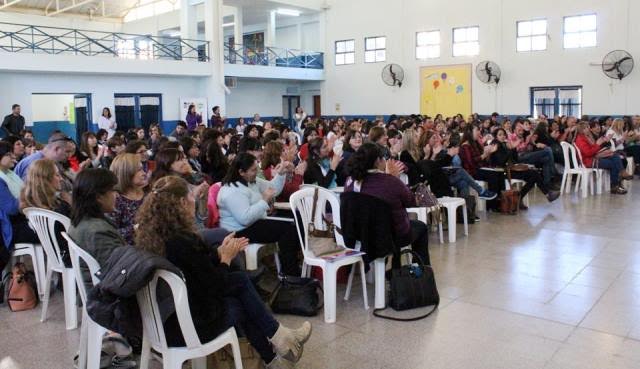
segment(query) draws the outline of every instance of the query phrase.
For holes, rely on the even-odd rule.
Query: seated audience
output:
[[[118,137],[111,137],[107,142],[106,147],[107,149],[104,154],[101,161],[101,168],[109,168],[115,157],[121,153],[125,152],[126,146],[122,140]]]
[[[262,169],[266,180],[272,180],[274,176],[273,173],[277,165],[284,161],[291,161],[291,159],[286,157],[286,154],[281,143],[277,141],[271,141],[265,145],[265,149],[263,155],[263,159],[261,163]],[[301,161],[296,167],[294,173],[287,173],[285,183],[283,189],[277,197],[277,201],[287,202],[292,194],[300,189],[307,166],[307,162]]]
[[[317,138],[309,142],[309,152],[307,160],[307,167],[304,176],[304,183],[317,185],[329,189],[337,187],[337,179],[336,170],[341,160],[341,156],[337,155],[330,156],[332,152],[329,143],[324,138]]]
[[[110,167],[110,171],[114,173],[118,179],[118,183],[115,188],[118,193],[115,203],[114,210],[109,216],[122,237],[128,245],[134,245],[134,238],[135,216],[145,197],[145,188],[148,184],[147,175],[144,171],[142,164],[138,155],[125,153],[116,157]]]
[[[107,169],[101,168],[99,169],[87,169],[80,172],[74,182],[71,215],[71,226],[68,233],[78,246],[82,248],[95,258],[99,265],[104,265],[115,248],[126,245],[124,240],[111,220],[105,214],[114,212],[117,193],[115,188],[118,183],[117,176]],[[88,268],[83,268],[88,278]]]
[[[71,198],[67,192],[61,192],[62,177],[55,162],[48,159],[40,159],[32,164],[27,176],[27,179],[20,195],[20,205],[21,209],[32,207],[44,209],[53,211],[67,217],[71,217]],[[54,229],[58,246],[60,250],[62,259],[66,267],[71,267],[71,259],[68,250],[67,242],[61,234],[65,229],[61,223],[56,222]]]
[[[83,132],[81,140],[79,161],[83,162],[86,160],[90,160],[90,167],[97,168],[100,166],[102,158],[104,154],[104,146],[99,146],[97,138],[92,132]]]
[[[397,177],[402,171],[402,163],[395,161],[385,161],[383,149],[378,145],[371,143],[365,143],[352,155],[347,163],[346,168],[349,178],[345,187],[345,191],[356,191],[376,197],[387,203],[390,207],[394,221],[393,228],[396,241],[396,246],[401,247],[411,244],[412,248],[422,259],[424,263],[430,265],[430,260],[428,250],[428,230],[427,225],[419,221],[409,220],[406,208],[416,207],[415,198],[412,192]]]
[[[545,186],[549,187],[555,171],[554,160],[552,149],[543,143],[536,141],[536,136],[527,132],[525,125],[528,121],[516,120],[514,133],[510,135],[508,139],[511,147],[515,148],[517,152],[517,161],[523,163],[542,166],[542,175]]]
[[[584,166],[590,168],[598,168],[610,170],[610,185],[612,194],[626,194],[627,190],[621,184],[621,179],[633,179],[632,175],[626,173],[623,169],[623,164],[621,159],[610,146],[603,145],[610,141],[608,137],[604,136],[597,139],[594,139],[587,123],[583,122],[578,124],[576,131],[577,133],[575,141],[575,145],[580,152]]]
[[[6,137],[2,140],[8,142],[12,147],[12,151],[17,161],[20,161],[25,155],[25,146],[23,141],[20,137],[11,135],[13,136],[10,136]]]
[[[146,145],[145,141],[139,140],[134,140],[129,142],[128,142],[125,148],[125,153],[134,154],[139,155],[141,161],[144,169],[147,174],[150,171],[148,159],[149,159],[148,151],[148,147]]]
[[[277,242],[280,251],[279,255],[282,265],[282,272],[287,275],[300,275],[301,267],[297,256],[300,249],[299,240],[296,227],[293,223],[279,220],[267,219],[267,213],[273,200],[282,190],[284,186],[286,175],[292,168],[292,163],[280,163],[274,169],[274,179],[270,182],[257,177],[258,165],[256,158],[248,153],[239,153],[232,163],[218,195],[217,203],[220,211],[220,227],[236,233],[236,237],[247,237],[251,243],[266,243]]]
[[[61,163],[67,161],[68,157],[75,152],[75,144],[71,148],[73,141],[68,137],[61,133],[54,133],[49,138],[48,143],[42,150],[22,159],[15,167],[15,173],[24,180],[25,180],[30,165],[35,161],[44,158],[50,159]]]

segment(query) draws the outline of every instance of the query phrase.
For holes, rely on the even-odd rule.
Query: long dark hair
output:
[[[256,157],[248,153],[244,152],[238,154],[235,158],[231,164],[230,168],[225,176],[222,181],[223,185],[229,185],[233,184],[237,186],[236,182],[239,182],[245,185],[248,185],[246,181],[242,177],[240,174],[240,170],[247,172],[257,160]]]
[[[150,183],[153,184],[159,179],[168,175],[172,175],[171,166],[173,163],[185,157],[185,154],[179,150],[174,148],[168,148],[162,150],[157,153],[155,157],[156,167],[153,172],[152,177]]]
[[[482,150],[482,148],[478,142],[477,142],[473,136],[473,132],[474,126],[469,126],[465,128],[461,139],[460,144],[467,143],[472,147],[476,149],[477,150]],[[480,128],[475,128],[478,129]]]
[[[322,159],[320,155],[321,149],[324,144],[324,138],[319,138],[314,139],[308,143],[308,156],[307,161],[309,166],[316,164]]]
[[[361,181],[368,175],[368,171],[375,168],[375,162],[379,159],[384,157],[384,153],[381,146],[371,142],[363,144],[353,155],[351,155],[346,164],[346,173],[353,179],[357,181]]]
[[[73,183],[71,219],[72,226],[77,226],[83,218],[105,218],[104,214],[97,199],[101,195],[105,194],[114,189],[118,182],[116,175],[107,169],[100,168],[98,169],[84,169],[77,175]]]
[[[107,113],[107,118],[111,118],[112,116],[110,109],[111,108],[105,107],[104,107],[101,115],[104,116],[104,112],[106,109]]]
[[[214,139],[209,141],[206,141],[203,145],[204,150],[202,150],[201,154],[201,158],[202,168],[203,172],[209,174],[213,171],[220,169],[226,172],[229,168],[229,164],[227,159],[223,153],[221,148]]]

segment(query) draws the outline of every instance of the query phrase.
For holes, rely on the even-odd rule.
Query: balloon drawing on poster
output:
[[[441,79],[444,80],[448,79],[447,78],[447,73],[442,73],[441,75]]]
[[[447,80],[450,85],[452,85],[456,84],[456,81],[454,77],[452,77]]]
[[[462,85],[458,85],[456,88],[456,94],[459,94],[463,92],[464,90],[463,86]]]
[[[437,89],[439,87],[440,83],[438,80],[435,80],[433,83],[434,90],[435,89]]]
[[[428,80],[434,80],[438,78],[438,73],[433,73],[429,75],[425,78]]]

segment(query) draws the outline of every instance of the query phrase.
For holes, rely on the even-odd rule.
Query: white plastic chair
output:
[[[258,253],[261,248],[268,244],[262,243],[250,243],[244,251],[245,257],[245,266],[246,270],[256,270],[258,267]],[[278,273],[281,271],[281,266],[279,258],[277,252],[274,255],[275,262]],[[292,219],[288,218],[274,217],[267,217],[266,219],[282,221],[288,222],[292,222]]]
[[[441,197],[443,198],[438,198],[438,202],[445,208],[447,209],[448,229],[448,233],[449,243],[455,243],[457,236],[457,211],[456,211],[458,207],[462,207],[463,218],[464,224],[464,234],[468,236],[468,226],[467,209],[465,200],[461,198],[447,197]]]
[[[30,256],[32,261],[37,287],[39,297],[42,301],[44,294],[44,284],[46,273],[45,260],[43,247],[39,244],[21,243],[15,243],[11,256],[11,262],[7,264],[6,270],[10,273],[11,272],[11,268],[15,263],[15,259],[21,256]]]
[[[88,267],[91,278],[91,284],[95,286],[99,281],[95,274],[100,270],[100,265],[91,255],[81,248],[70,238],[65,231],[62,234],[67,241],[69,249],[72,265],[81,299],[83,305],[82,312],[82,318],[80,342],[80,348],[78,364],[78,368],[99,369],[101,356],[102,340],[107,330],[91,319],[88,314],[86,309],[87,303],[87,285],[84,279],[80,261],[83,261]]]
[[[72,268],[65,267],[55,233],[55,224],[57,222],[63,225],[64,231],[68,231],[70,224],[70,219],[58,213],[49,210],[30,207],[32,208],[25,208],[23,212],[27,217],[32,227],[36,232],[46,254],[47,258],[46,276],[44,282],[44,287],[41,322],[46,321],[53,271],[62,274],[62,278],[64,291],[64,298],[66,329],[69,330],[77,328],[76,286],[75,276]]]
[[[471,189],[471,193],[476,199],[477,206],[477,210],[485,212],[486,210],[486,200],[484,199],[479,198],[479,194],[473,189]],[[481,186],[484,190],[488,190],[488,183],[485,181],[479,180],[475,180],[476,183]]]
[[[369,308],[368,303],[364,266],[364,262],[361,256],[348,256],[331,262],[315,256],[312,251],[308,249],[309,241],[309,225],[312,221],[316,229],[327,230],[323,217],[326,204],[330,205],[333,223],[338,229],[340,225],[340,209],[338,197],[329,190],[319,187],[306,187],[295,192],[290,198],[290,202],[304,257],[302,269],[302,276],[308,276],[312,266],[320,267],[323,272],[324,306],[325,323],[332,323],[336,321],[337,272],[340,267],[348,265],[359,264],[361,275],[365,310]],[[349,277],[349,281],[344,299],[348,300],[350,293],[354,268]],[[314,196],[316,189],[318,192],[315,219],[312,219]],[[339,246],[345,246],[341,235],[335,231],[336,241]]]
[[[586,197],[591,173],[592,173],[591,169],[582,167],[580,165],[577,161],[577,157],[575,151],[577,151],[572,145],[566,142],[561,142],[561,146],[563,151],[563,156],[565,165],[560,189],[560,193],[570,193],[571,188],[572,176],[577,175],[575,189],[576,191],[581,183],[582,185],[582,197]]]
[[[590,184],[592,192],[592,195],[598,194],[602,194],[603,188],[605,192],[609,192],[610,188],[610,182],[609,171],[599,168],[588,168],[584,166],[582,156],[580,150],[574,145],[571,146],[577,157],[580,168],[584,168],[587,170],[591,170],[594,176],[593,180]]]
[[[191,315],[188,300],[187,288],[184,281],[177,275],[165,270],[157,270],[148,285],[137,292],[137,298],[142,318],[143,328],[143,339],[140,363],[140,369],[148,369],[152,348],[161,354],[164,369],[182,369],[182,364],[188,360],[192,360],[192,369],[206,369],[206,357],[230,344],[232,348],[235,369],[242,369],[241,353],[235,328],[231,327],[213,340],[203,344],[198,337]],[[159,278],[169,285],[182,335],[186,344],[186,347],[169,347],[166,340],[163,320],[157,300],[157,287]]]

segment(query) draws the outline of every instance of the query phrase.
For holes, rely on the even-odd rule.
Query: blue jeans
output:
[[[598,158],[596,168],[607,169],[610,171],[610,183],[612,189],[616,187],[620,184],[620,172],[624,169],[623,165],[622,160],[619,155],[614,155],[608,158]]]
[[[449,171],[448,177],[449,183],[456,188],[460,196],[469,196],[469,187],[473,188],[478,194],[483,193],[483,188],[479,185],[476,182],[463,168],[457,168],[450,172]]]
[[[544,149],[537,151],[525,152],[518,154],[518,159],[520,162],[535,165],[542,165],[543,175],[543,182],[548,186],[553,176],[554,170],[554,159],[552,149],[549,147],[545,147]]]
[[[245,336],[260,355],[265,363],[271,362],[275,356],[273,349],[268,339],[274,335],[279,327],[278,323],[262,301],[250,280],[245,272],[230,272],[227,278],[227,292],[224,298],[225,304],[227,309],[225,319],[225,330],[233,326],[238,331],[238,335]]]

